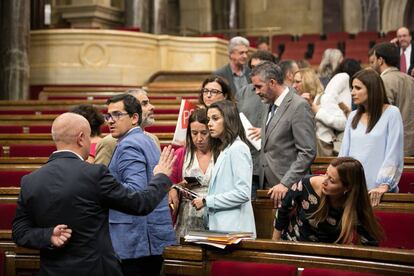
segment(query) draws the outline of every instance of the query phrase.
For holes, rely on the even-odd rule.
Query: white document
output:
[[[261,139],[255,140],[248,137],[248,133],[249,131],[248,129],[253,127],[252,125],[245,115],[241,112],[240,111],[239,115],[243,126],[245,131],[246,136],[249,142],[253,145],[256,150],[260,151],[261,147]]]

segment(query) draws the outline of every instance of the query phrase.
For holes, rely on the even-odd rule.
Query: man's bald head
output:
[[[89,154],[90,142],[90,138],[91,130],[88,121],[82,116],[78,114],[68,112],[60,115],[54,121],[52,125],[52,137],[55,143],[58,150],[71,150],[76,152],[85,158],[85,153]]]

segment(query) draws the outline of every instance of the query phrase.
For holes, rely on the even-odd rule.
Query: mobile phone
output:
[[[189,187],[194,187],[201,186],[201,184],[196,177],[184,177],[184,178],[188,184]]]

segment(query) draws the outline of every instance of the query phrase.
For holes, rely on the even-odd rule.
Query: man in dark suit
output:
[[[246,85],[251,82],[249,76],[250,70],[247,66],[249,45],[250,47],[249,41],[243,37],[237,36],[232,38],[229,42],[228,48],[229,58],[229,63],[221,68],[212,73],[215,75],[222,77],[227,80],[230,86],[233,93],[236,97],[240,89]]]
[[[293,184],[298,182],[305,174],[309,172],[310,167],[316,155],[316,143],[314,117],[309,104],[303,97],[298,96],[294,89],[290,88],[283,84],[283,74],[281,68],[276,64],[269,62],[263,62],[256,66],[252,71],[251,75],[253,84],[256,89],[256,94],[261,97],[263,103],[269,104],[268,114],[262,124],[261,132],[260,179],[260,183],[263,188],[270,188],[269,193],[274,201],[275,207],[279,207],[283,198],[288,190]]]
[[[397,31],[397,36],[396,41],[400,49],[400,71],[401,71],[408,74],[412,76],[414,76],[413,67],[414,69],[414,47],[412,43],[412,37],[408,28],[404,27],[400,27]]]
[[[82,116],[72,113],[64,113],[55,119],[52,126],[52,136],[57,148],[43,167],[22,178],[21,189],[15,218],[13,222],[13,240],[20,246],[39,249],[41,258],[40,275],[122,275],[120,263],[114,252],[109,234],[108,217],[108,212],[110,208],[137,215],[144,215],[150,213],[158,204],[170,188],[171,182],[168,177],[171,172],[173,157],[170,148],[161,155],[159,164],[154,168],[154,176],[146,190],[139,192],[131,192],[115,181],[104,165],[93,165],[83,161],[88,157],[90,145],[90,129],[88,121]]]

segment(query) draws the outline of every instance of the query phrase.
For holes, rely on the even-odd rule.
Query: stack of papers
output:
[[[233,244],[238,244],[241,240],[248,239],[253,239],[253,232],[231,232],[209,231],[191,231],[184,237],[186,242],[192,242],[198,244],[204,244],[214,246],[223,249],[228,245]]]

